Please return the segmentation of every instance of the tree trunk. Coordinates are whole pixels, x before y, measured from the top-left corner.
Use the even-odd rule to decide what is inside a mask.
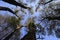
[[[33,27],[29,27],[29,31],[27,35],[26,35],[20,40],[36,40],[36,36],[35,29]]]

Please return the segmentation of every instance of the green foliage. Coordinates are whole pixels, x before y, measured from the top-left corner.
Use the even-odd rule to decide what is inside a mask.
[[[16,17],[11,17],[8,21],[10,25],[11,26],[16,27],[19,23],[20,19],[19,21]]]
[[[35,34],[36,30],[36,27],[33,21],[30,21],[30,23],[28,25],[29,32],[33,33],[34,32]]]
[[[31,22],[27,25],[33,27],[34,26],[34,22]]]

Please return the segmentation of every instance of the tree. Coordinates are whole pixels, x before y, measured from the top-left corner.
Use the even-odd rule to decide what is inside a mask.
[[[36,40],[36,34],[35,36],[36,32],[36,27],[33,21],[31,19],[30,22],[28,24],[28,30],[29,28],[28,34],[24,36],[21,40]]]
[[[18,11],[14,12],[15,13],[17,14],[18,20],[15,17],[13,17],[9,19],[8,23],[9,23],[10,26],[12,26],[12,27],[15,31],[14,31],[4,39],[6,39],[8,38],[9,39],[12,36],[12,34],[16,33],[17,34],[17,33],[15,32],[16,30],[18,31],[17,28],[19,28],[19,27],[16,26],[19,25],[19,21],[21,22],[21,20],[26,20],[22,22],[25,23],[24,25],[22,24],[22,26],[26,26],[30,30],[28,32],[27,35],[24,36],[21,40],[36,40],[36,31],[38,33],[40,32],[40,34],[39,34],[40,36],[43,35],[44,36],[46,35],[46,30],[48,35],[53,35],[53,30],[55,32],[57,38],[60,38],[60,34],[59,33],[60,33],[60,30],[59,30],[60,29],[59,27],[56,28],[56,27],[59,24],[60,25],[59,23],[60,21],[59,20],[60,20],[60,14],[59,14],[60,13],[60,1],[54,1],[54,0],[50,0],[50,1],[46,2],[46,0],[38,0],[38,1],[36,0],[36,2],[31,0],[28,0],[31,1],[29,6],[31,7],[31,9],[28,8],[28,9],[23,9],[23,8],[21,8]],[[40,39],[44,39],[44,37],[42,38],[39,37]],[[34,5],[32,5],[32,2],[34,2]],[[37,24],[35,23],[37,21],[39,22]],[[18,7],[16,7],[16,11]],[[35,29],[40,28],[38,30]],[[20,19],[19,17],[21,17],[21,20]],[[43,23],[43,25],[40,24]],[[23,4],[24,2],[22,2]],[[29,3],[27,2],[27,4]],[[33,13],[33,14],[30,14]],[[33,15],[36,14],[36,15]],[[58,2],[56,3],[56,2]],[[35,3],[37,3],[35,4]],[[27,17],[25,18],[25,17]],[[37,19],[35,20],[35,19]],[[20,27],[20,28],[22,28]],[[42,34],[40,35],[40,34]],[[22,0],[21,0],[22,1]],[[10,2],[10,1],[9,1]],[[31,5],[31,6],[30,5]],[[39,13],[39,14],[38,13]],[[20,14],[20,15],[19,14]],[[37,15],[38,14],[38,15]],[[39,15],[39,16],[38,16]],[[25,24],[26,24],[26,25]],[[21,26],[21,25],[20,25]],[[19,34],[20,35],[20,34]],[[9,38],[8,38],[9,37]],[[18,40],[18,39],[17,40]]]
[[[19,6],[26,9],[30,7],[28,7],[24,6],[23,4],[19,3],[14,0],[9,0],[11,1],[7,0],[3,0],[3,1],[8,3],[11,4],[18,6]]]

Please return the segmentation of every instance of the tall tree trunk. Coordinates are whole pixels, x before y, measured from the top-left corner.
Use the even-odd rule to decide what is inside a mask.
[[[36,40],[36,37],[35,30],[31,27],[29,30],[28,34],[24,36],[21,40]]]
[[[34,23],[29,23],[29,30],[28,34],[24,36],[21,40],[36,40],[36,32],[35,34],[36,30],[35,32],[36,27]]]

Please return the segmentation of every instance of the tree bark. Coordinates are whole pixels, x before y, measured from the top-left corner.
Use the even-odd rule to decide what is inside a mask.
[[[33,24],[29,24],[29,30],[28,34],[24,36],[21,40],[36,40],[36,30],[35,32],[36,27],[34,23]]]
[[[36,30],[32,29],[32,32],[30,28],[28,34],[24,36],[21,40],[36,40],[35,31]]]

